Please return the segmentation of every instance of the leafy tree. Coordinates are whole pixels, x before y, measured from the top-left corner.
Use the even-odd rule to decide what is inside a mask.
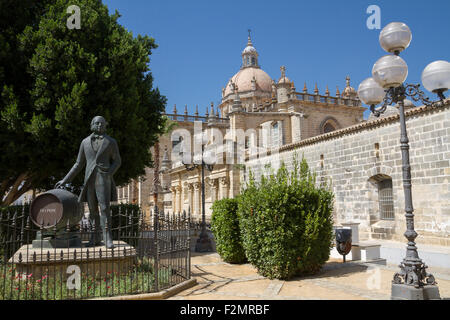
[[[135,37],[118,23],[119,12],[109,15],[107,7],[98,0],[21,0],[19,6],[16,0],[1,0],[0,5],[0,148],[0,204],[8,205],[29,189],[49,189],[66,174],[75,161],[81,140],[90,134],[90,120],[97,115],[103,115],[109,123],[108,134],[117,140],[122,158],[122,165],[115,176],[116,184],[121,185],[145,173],[144,167],[153,165],[150,149],[164,129],[166,122],[161,116],[167,100],[154,88],[149,66],[151,52],[158,47],[152,37],[139,35]],[[66,26],[69,15],[66,10],[71,5],[78,5],[81,15],[81,29],[70,29]],[[72,182],[77,186],[82,185],[83,178],[81,174]]]

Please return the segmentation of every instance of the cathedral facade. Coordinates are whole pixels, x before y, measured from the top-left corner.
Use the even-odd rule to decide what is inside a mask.
[[[335,197],[334,215],[336,224],[351,222],[359,223],[362,239],[389,239],[403,241],[404,219],[399,141],[398,109],[391,105],[384,117],[363,119],[363,107],[348,77],[341,93],[337,86],[333,96],[328,89],[321,95],[316,85],[312,92],[304,85],[302,90],[297,90],[292,80],[288,78],[286,68],[281,65],[279,79],[273,79],[260,67],[258,54],[249,35],[247,44],[241,54],[242,63],[239,71],[228,80],[222,90],[221,104],[215,107],[212,103],[204,115],[199,115],[197,108],[194,116],[176,109],[166,115],[174,125],[172,131],[161,137],[152,150],[156,167],[146,169],[146,176],[118,189],[120,202],[138,203],[148,215],[155,204],[167,212],[190,211],[194,220],[200,220],[202,213],[202,181],[204,181],[205,220],[210,221],[212,204],[215,200],[235,197],[248,179],[250,170],[260,176],[268,165],[275,169],[282,161],[291,166],[293,154],[307,159],[309,165],[321,178],[331,181]],[[414,124],[410,134],[412,152],[413,196],[419,201],[416,211],[417,230],[430,244],[449,245],[450,225],[448,217],[449,212],[450,192],[448,188],[450,149],[450,129],[444,128],[450,119],[448,98],[443,109],[438,111],[425,107],[414,108],[409,101],[406,109],[408,125]],[[203,174],[200,157],[213,154],[213,161],[204,160]],[[431,154],[426,159],[421,152]]]
[[[194,218],[201,216],[201,167],[188,171],[178,157],[181,147],[180,140],[189,135],[194,146],[194,126],[201,124],[201,129],[210,137],[218,135],[223,140],[239,142],[243,149],[240,155],[243,159],[252,151],[256,152],[262,148],[269,150],[315,136],[350,126],[362,122],[364,110],[355,90],[350,85],[350,78],[346,77],[346,86],[341,94],[337,87],[335,96],[330,94],[328,86],[324,94],[320,94],[316,84],[314,91],[309,93],[305,83],[301,92],[297,91],[293,82],[287,77],[285,66],[280,67],[281,73],[278,80],[272,78],[259,66],[259,55],[249,36],[246,46],[241,54],[242,62],[240,70],[229,79],[222,91],[221,104],[215,108],[213,104],[207,109],[205,114],[200,116],[197,109],[194,115],[187,115],[187,106],[184,113],[179,113],[175,105],[172,112],[165,114],[176,124],[173,131],[161,137],[157,145],[159,153],[152,147],[152,154],[159,157],[159,168],[164,161],[171,161],[171,170],[159,171],[156,181],[153,168],[146,169],[146,176],[119,189],[119,198],[121,202],[130,202],[139,203],[147,212],[154,204],[154,182],[161,184],[158,193],[159,205],[170,211],[176,212],[190,209]],[[215,164],[212,171],[206,170],[205,179],[207,187],[205,191],[206,209],[206,217],[210,217],[210,206],[215,200],[234,196],[239,193],[243,176],[242,161],[235,160],[233,164],[227,161]],[[242,131],[243,135],[231,137],[236,131]]]

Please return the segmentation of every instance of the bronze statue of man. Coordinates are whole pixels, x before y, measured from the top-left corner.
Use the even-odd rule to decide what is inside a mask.
[[[81,202],[88,202],[90,216],[90,220],[94,222],[96,228],[101,227],[103,237],[103,241],[107,248],[114,248],[110,229],[111,225],[110,201],[117,201],[117,192],[113,176],[121,164],[121,158],[116,140],[105,134],[107,125],[106,120],[101,116],[95,116],[91,122],[91,128],[92,134],[84,139],[81,143],[77,159],[74,165],[67,175],[54,186],[57,188],[72,181],[75,176],[86,166],[84,182],[78,201]],[[88,246],[94,246],[100,244],[99,238],[96,233],[92,233]]]

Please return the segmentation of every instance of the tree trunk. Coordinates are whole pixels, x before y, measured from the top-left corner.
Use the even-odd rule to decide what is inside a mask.
[[[31,180],[26,172],[19,175],[11,186],[5,190],[4,189],[2,195],[2,200],[0,203],[2,206],[6,206],[10,205],[26,192],[30,190],[31,186]],[[2,189],[5,184],[5,180],[2,184]]]

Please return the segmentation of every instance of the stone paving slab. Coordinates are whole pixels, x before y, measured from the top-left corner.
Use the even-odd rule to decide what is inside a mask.
[[[223,262],[217,253],[205,253],[192,255],[192,275],[197,281],[197,285],[178,294],[168,299],[182,300],[277,300],[390,300],[391,281],[395,269],[390,266],[383,266],[353,262],[344,264],[340,259],[330,259],[319,273],[313,276],[297,277],[287,281],[268,279],[259,275],[254,267],[249,264],[230,264]],[[450,280],[446,277],[440,278],[435,275],[439,287],[441,298],[450,298]]]

